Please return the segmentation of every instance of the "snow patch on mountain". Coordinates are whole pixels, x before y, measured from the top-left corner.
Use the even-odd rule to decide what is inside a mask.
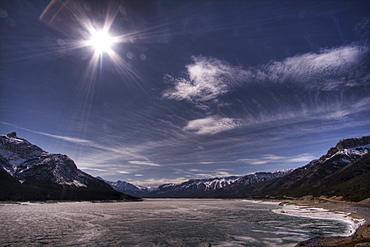
[[[296,169],[286,169],[284,170],[280,170],[273,172],[257,172],[251,173],[242,177],[237,180],[234,184],[240,186],[254,186],[260,183],[278,178],[282,177],[289,174]]]
[[[165,184],[160,186],[155,190],[151,192],[148,196],[151,197],[203,197],[204,193],[212,191],[223,188],[235,182],[239,177],[235,176],[220,178],[198,179],[192,179],[184,182],[180,184]]]
[[[29,180],[46,183],[51,182],[55,184],[76,187],[86,187],[91,177],[78,169],[72,159],[65,155],[48,153],[37,146],[32,144],[24,139],[17,137],[15,132],[9,134],[0,136],[0,167],[6,171],[20,182],[23,183]]]
[[[115,190],[119,192],[134,196],[140,197],[144,197],[154,190],[154,188],[141,186],[138,185],[138,186],[131,184],[131,183],[119,180],[115,182],[111,181],[104,180],[104,179],[100,177],[96,177],[101,180],[102,180],[108,184]]]

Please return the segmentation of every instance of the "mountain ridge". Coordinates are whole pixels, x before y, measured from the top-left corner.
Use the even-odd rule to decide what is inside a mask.
[[[288,169],[272,172],[256,172],[243,176],[238,176],[220,177],[200,179],[190,179],[179,184],[173,183],[162,184],[156,188],[148,188],[141,186],[136,186],[127,182],[118,180],[117,182],[108,181],[104,181],[111,185],[116,190],[130,195],[151,198],[164,198],[168,197],[173,198],[200,197],[198,198],[206,197],[214,191],[224,188],[238,181],[251,184],[257,184],[261,182],[277,178],[285,175],[293,171],[295,169]]]
[[[17,137],[17,133],[13,132],[8,134],[0,136],[0,165],[1,187],[8,189],[0,191],[0,200],[132,200],[136,198],[115,191],[107,184],[78,169],[74,161],[64,154],[51,154],[22,138]]]
[[[205,193],[209,191],[213,191],[213,190],[222,188],[234,182],[238,177],[236,176],[231,176],[229,177],[217,178],[195,179],[191,179],[179,184],[166,184],[160,185],[157,189],[152,191],[146,196],[155,198],[172,197],[176,198],[193,197],[203,197]]]
[[[213,197],[229,197],[233,198],[248,197],[282,198],[291,197],[301,197],[311,195],[318,197],[322,195],[340,196],[346,191],[344,187],[340,190],[336,190],[339,194],[329,192],[340,185],[330,185],[326,182],[326,188],[318,189],[321,183],[332,180],[335,174],[345,174],[344,170],[353,167],[360,170],[367,171],[363,175],[370,174],[370,164],[368,159],[370,146],[370,136],[365,136],[360,138],[341,139],[335,147],[330,148],[326,154],[317,159],[313,160],[306,165],[298,168],[285,176],[261,183],[257,186],[240,186],[234,184],[224,188],[210,195]],[[356,197],[346,196],[347,200],[362,200],[367,198],[369,194],[364,194]],[[365,180],[362,184],[358,182],[356,184],[360,185],[361,190],[370,189],[370,183]],[[347,182],[359,176],[355,176],[345,181],[338,181],[341,183]]]
[[[318,197],[323,196],[339,196],[346,200],[359,201],[370,197],[370,136],[356,138],[342,139],[333,147],[328,149],[327,153],[303,166],[298,168],[271,172],[257,172],[238,177],[238,176],[219,178],[191,179],[179,184],[163,184],[155,189],[137,186],[124,181],[113,182],[94,177],[78,169],[74,161],[64,154],[51,154],[22,138],[17,137],[17,133],[13,132],[8,134],[0,136],[0,185],[3,189],[0,193],[0,200],[117,200],[121,199],[128,200],[134,200],[138,197],[146,197],[161,198],[165,197],[182,198],[186,197],[195,198],[282,198],[312,196]]]
[[[302,197],[310,195],[315,197],[326,196],[341,196],[344,200],[357,201],[370,197],[370,156],[369,152],[370,148],[370,135],[358,138],[341,139],[334,147],[328,149],[327,153],[318,158],[311,161],[306,165],[297,168],[272,172],[257,172],[239,177],[235,177],[227,183],[208,189],[204,183],[215,183],[223,178],[197,179],[191,179],[179,184],[164,184],[149,192],[144,193],[142,197],[168,197],[179,198],[183,197],[228,198],[273,198]]]

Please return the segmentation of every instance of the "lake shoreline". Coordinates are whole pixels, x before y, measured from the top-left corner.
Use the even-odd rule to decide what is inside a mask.
[[[325,198],[321,197],[319,198],[306,198],[299,200],[292,200],[284,201],[283,203],[291,204],[299,206],[304,206],[318,208],[322,208],[329,211],[334,212],[345,212],[349,214],[349,216],[355,219],[364,219],[365,223],[358,227],[355,232],[351,235],[346,237],[317,237],[298,243],[295,247],[327,246],[337,246],[350,247],[354,246],[358,247],[363,246],[370,246],[370,198],[360,202],[352,202],[342,201],[337,198]]]

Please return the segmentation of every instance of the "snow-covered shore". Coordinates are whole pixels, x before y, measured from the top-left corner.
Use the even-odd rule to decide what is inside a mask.
[[[329,217],[333,219],[345,221],[349,223],[349,231],[342,236],[328,237],[317,237],[302,242],[296,245],[296,247],[323,246],[366,246],[364,244],[370,244],[370,199],[355,203],[356,202],[346,202],[331,198],[311,198],[308,200],[293,200],[284,202],[284,206],[278,213],[283,213],[282,210],[287,214],[294,215],[301,217],[318,217],[322,218]]]

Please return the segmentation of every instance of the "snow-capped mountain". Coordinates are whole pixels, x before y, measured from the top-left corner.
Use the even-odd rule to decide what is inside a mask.
[[[139,186],[134,185],[128,182],[123,181],[119,180],[115,182],[104,180],[104,182],[105,182],[111,186],[114,190],[130,195],[140,197],[144,197],[148,195],[153,189],[149,187]],[[102,178],[98,177],[96,178],[103,180]]]
[[[370,191],[370,184],[367,179],[370,175],[369,151],[370,149],[370,135],[359,138],[344,139],[338,142],[336,146],[330,149],[326,154],[302,167],[296,169],[282,177],[259,183],[258,186],[250,183],[235,183],[212,195],[218,197],[291,197],[300,197],[308,195],[318,196],[325,195],[335,195],[344,196],[344,194],[355,194],[359,191]],[[357,198],[365,198],[367,192]],[[352,187],[355,183],[357,187]]]
[[[91,177],[85,173],[77,169],[76,165],[70,158],[65,155],[59,154],[51,154],[43,150],[37,146],[30,143],[27,140],[17,137],[15,132],[6,135],[0,136],[0,142],[1,146],[0,157],[8,162],[2,162],[2,167],[11,175],[21,182],[24,182],[30,179],[45,182],[51,182],[55,184],[72,186],[77,187],[86,187]]]
[[[219,189],[229,185],[235,181],[240,177],[234,176],[229,177],[220,178],[200,179],[192,179],[187,181],[180,184],[165,184],[160,186],[155,190],[148,194],[147,197],[202,197],[205,193]]]
[[[290,173],[295,170],[293,169],[287,169],[283,170],[279,170],[274,172],[257,172],[246,175],[240,178],[233,183],[233,186],[255,186],[263,182],[271,180],[282,177]]]
[[[173,183],[160,185],[158,188],[149,188],[141,186],[136,186],[127,182],[118,180],[117,182],[104,181],[109,184],[117,191],[127,194],[140,197],[144,197],[161,198],[165,197],[169,198],[200,197],[207,197],[214,192],[229,186],[235,183],[239,184],[241,186],[252,185],[256,185],[260,183],[287,175],[295,169],[287,169],[289,170],[284,170],[272,172],[256,172],[242,177],[234,176],[219,178],[197,179],[191,179],[180,184],[175,184]]]
[[[13,179],[21,184],[16,187],[23,187],[24,190],[28,190],[27,186],[35,188],[35,194],[39,188],[45,194],[34,195],[34,198],[39,200],[48,199],[71,199],[75,200],[84,199],[118,199],[127,197],[114,191],[110,186],[103,182],[78,169],[73,160],[67,156],[62,154],[51,154],[32,144],[26,140],[18,137],[15,132],[5,135],[0,136],[0,169],[4,171],[1,174],[8,179],[10,178],[4,172],[9,174]],[[28,195],[19,195],[20,198],[24,198]]]

